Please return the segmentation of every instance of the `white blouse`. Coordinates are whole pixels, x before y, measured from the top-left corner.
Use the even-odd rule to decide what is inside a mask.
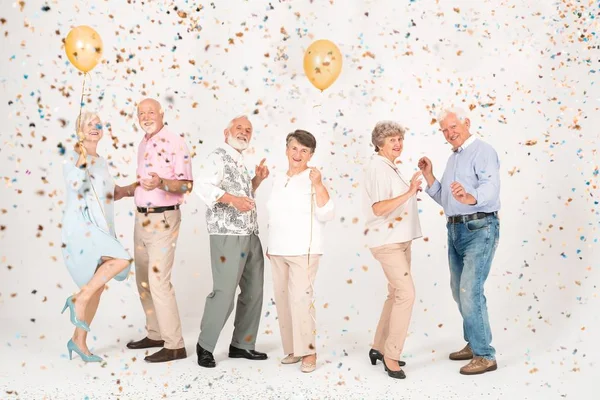
[[[399,196],[407,192],[410,186],[409,181],[403,177],[396,166],[384,156],[374,155],[365,171],[365,183],[364,206],[366,218],[366,236],[369,249],[389,244],[407,242],[422,237],[418,211],[416,195],[411,197],[402,205],[387,215],[375,216],[372,208],[373,204]]]
[[[310,168],[292,177],[283,174],[275,177],[272,191],[267,204],[269,227],[268,251],[269,255],[295,256],[308,254],[310,249],[310,254],[323,254],[325,222],[332,220],[334,216],[334,205],[331,199],[321,208],[317,207],[316,200],[316,194],[312,188],[312,184],[309,178]]]

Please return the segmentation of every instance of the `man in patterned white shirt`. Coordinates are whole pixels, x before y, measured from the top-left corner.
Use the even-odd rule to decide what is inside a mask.
[[[268,355],[254,350],[262,307],[264,274],[264,260],[262,247],[258,235],[258,226],[254,195],[256,190],[269,173],[264,158],[255,170],[255,175],[252,179],[245,165],[242,153],[248,146],[253,132],[252,125],[246,116],[239,116],[232,120],[224,132],[225,144],[211,152],[200,174],[199,183],[194,186],[194,190],[207,206],[206,218],[210,242],[211,261],[213,277],[213,290],[207,297],[197,346],[198,364],[203,367],[211,368],[216,366],[213,354],[220,332],[233,310],[236,290],[239,285],[241,290],[237,303],[233,335],[229,351],[229,358],[244,358],[252,360],[266,360]]]

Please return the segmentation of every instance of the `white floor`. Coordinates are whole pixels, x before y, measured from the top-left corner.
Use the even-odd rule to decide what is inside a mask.
[[[187,328],[184,335],[189,358],[166,364],[149,364],[143,361],[145,350],[133,351],[125,349],[125,342],[143,335],[128,321],[115,321],[115,325],[93,326],[93,339],[89,341],[92,350],[106,359],[103,364],[86,364],[77,357],[69,362],[65,345],[69,337],[70,325],[66,316],[46,321],[0,320],[0,399],[157,399],[161,398],[182,399],[476,399],[597,399],[592,390],[599,375],[596,368],[598,355],[577,355],[582,362],[573,366],[571,349],[557,347],[553,350],[527,350],[518,341],[497,343],[499,367],[497,371],[480,376],[470,377],[459,375],[458,370],[463,363],[447,360],[447,353],[461,345],[448,340],[412,335],[407,340],[408,350],[405,355],[407,380],[395,380],[388,378],[380,362],[376,367],[371,366],[367,354],[371,338],[366,334],[339,333],[321,335],[318,369],[312,374],[301,374],[298,365],[283,366],[279,362],[282,356],[277,332],[265,332],[259,338],[258,350],[266,351],[270,358],[266,361],[229,360],[226,353],[232,326],[226,326],[215,353],[218,366],[212,370],[201,368],[196,364],[195,345],[196,331]],[[184,327],[193,327],[198,321],[184,319]]]

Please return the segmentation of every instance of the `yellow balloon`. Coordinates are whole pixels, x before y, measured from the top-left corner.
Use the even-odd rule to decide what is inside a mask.
[[[65,42],[65,51],[67,56],[70,61],[76,68],[85,73],[91,71],[98,63],[102,57],[103,47],[102,41],[100,36],[95,30],[88,26],[82,25],[72,29],[67,36]]]
[[[314,86],[322,91],[331,86],[336,80],[340,74],[342,67],[342,55],[339,49],[335,44],[328,40],[317,40],[310,45],[306,51],[304,57],[304,70],[307,77]]]

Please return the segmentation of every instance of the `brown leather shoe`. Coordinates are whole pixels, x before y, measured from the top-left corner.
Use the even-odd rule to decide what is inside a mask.
[[[166,362],[181,359],[187,358],[186,348],[172,349],[163,348],[157,352],[151,355],[145,357],[145,361],[149,362],[154,363]]]
[[[497,364],[495,360],[491,360],[481,357],[474,357],[470,362],[470,363],[464,366],[460,369],[460,373],[464,375],[473,375],[482,374],[486,372],[493,371],[497,370]]]
[[[469,360],[473,358],[473,354],[472,349],[471,349],[469,344],[468,344],[461,350],[456,352],[450,353],[449,357],[451,361],[452,360]]]
[[[165,342],[163,341],[165,340],[156,340],[150,339],[147,337],[144,338],[138,341],[134,341],[130,342],[127,344],[127,348],[132,349],[141,349],[159,347],[163,347]]]

